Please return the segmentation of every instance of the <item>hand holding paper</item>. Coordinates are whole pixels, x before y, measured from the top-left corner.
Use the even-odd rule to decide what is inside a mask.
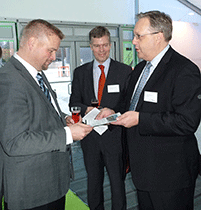
[[[99,119],[105,118],[113,114],[115,114],[115,113],[112,109],[106,108],[102,108],[104,109],[101,109],[99,113],[96,117],[96,120],[101,120]]]
[[[117,121],[110,124],[117,125],[121,125],[127,128],[128,128],[138,125],[139,121],[139,112],[133,111],[127,111],[116,119],[116,120]]]
[[[117,113],[109,116],[105,118],[103,118],[99,120],[96,119],[96,117],[100,112],[101,111],[96,108],[95,108],[88,113],[88,114],[83,117],[83,121],[84,123],[93,127],[95,128],[93,129],[101,135],[108,129],[107,123],[108,124],[112,122],[115,122],[117,117],[121,115],[120,113]]]

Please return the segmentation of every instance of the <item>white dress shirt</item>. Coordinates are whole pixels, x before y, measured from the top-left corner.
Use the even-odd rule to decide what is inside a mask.
[[[165,50],[163,50],[151,61],[150,62],[152,65],[150,68],[150,72],[148,77],[147,80],[148,81],[150,77],[161,60],[162,58],[168,50],[170,46],[168,45],[163,49]],[[131,102],[132,100],[132,99],[136,90],[137,87],[139,83],[141,77],[145,69],[146,65],[145,66],[135,86],[135,88],[133,94],[131,98]],[[149,61],[147,61],[148,64]]]

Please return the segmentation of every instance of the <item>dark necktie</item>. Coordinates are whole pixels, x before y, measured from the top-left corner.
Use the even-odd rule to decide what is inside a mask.
[[[51,99],[49,91],[44,84],[43,78],[41,74],[39,72],[36,77],[39,83],[40,87],[50,102],[51,102]]]
[[[148,62],[142,75],[138,85],[135,92],[132,100],[130,106],[129,110],[132,111],[134,111],[136,108],[140,95],[146,83],[150,72],[150,67],[153,65],[149,62]]]
[[[99,106],[101,101],[101,100],[104,87],[105,81],[105,79],[104,66],[102,65],[97,66],[100,68],[101,72],[101,74],[99,79],[98,94]]]

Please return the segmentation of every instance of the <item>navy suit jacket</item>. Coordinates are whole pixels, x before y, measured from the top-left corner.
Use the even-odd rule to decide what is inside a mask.
[[[201,78],[199,68],[189,60],[176,52],[170,47],[156,68],[146,84],[143,90],[136,108],[139,113],[139,124],[128,129],[126,134],[127,136],[131,170],[134,183],[137,188],[141,190],[152,191],[167,191],[192,186],[195,184],[195,180],[198,174],[198,158],[199,154],[196,139],[194,134],[200,122],[201,114]],[[131,77],[126,101],[127,103],[126,110],[128,110],[135,85],[146,63],[144,60],[135,67]],[[153,101],[147,97],[147,93],[151,94],[152,100],[157,93],[157,100]]]
[[[18,210],[31,208],[43,205],[59,199],[66,194],[69,188],[70,177],[69,162],[69,153],[66,149],[66,134],[64,129],[65,121],[59,107],[55,95],[43,73],[44,81],[52,94],[60,114],[60,117],[39,87],[39,86],[26,69],[19,61],[12,57],[6,65],[0,70],[0,114],[1,118],[0,123],[0,140],[4,150],[4,194],[5,200],[8,204],[8,208]]]
[[[111,59],[111,61],[103,92],[102,98],[100,106],[105,107],[111,108],[117,112],[122,112],[122,107],[121,102],[125,100],[125,96],[127,89],[128,83],[130,76],[131,71],[132,73],[131,67],[119,62],[115,61]],[[71,107],[76,105],[81,107],[81,113],[83,117],[88,106],[91,106],[91,99],[95,98],[93,76],[93,62],[90,62],[79,67],[75,69],[74,74],[72,85],[72,93],[70,98],[70,102],[69,106]],[[112,130],[108,130],[102,135],[97,134],[94,130],[88,136],[84,138],[81,143],[83,147],[92,147],[94,138],[99,138],[102,143],[107,151],[114,154],[117,153],[122,152],[122,140],[121,136],[122,128],[119,126],[115,126]],[[108,91],[108,85],[119,85],[119,92],[114,92],[112,93]]]

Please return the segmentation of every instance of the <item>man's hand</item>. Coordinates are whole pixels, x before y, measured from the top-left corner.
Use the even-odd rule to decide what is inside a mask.
[[[111,109],[107,108],[102,108],[104,109],[101,109],[99,113],[96,117],[96,118],[94,119],[99,120],[103,118],[108,117],[108,116],[116,113]]]
[[[82,140],[85,137],[92,131],[93,127],[92,127],[88,125],[86,125],[80,122],[77,122],[79,123],[69,125],[69,127],[71,131],[72,137],[74,141]]]
[[[71,116],[68,116],[65,118],[67,126],[69,126],[75,124],[75,123]],[[79,122],[82,122],[82,119],[80,115],[79,118]]]
[[[139,121],[139,112],[131,111],[129,111],[125,113],[118,117],[116,122],[111,123],[111,124],[116,125],[121,125],[127,128],[131,128],[130,127],[138,125]]]
[[[65,118],[67,126],[74,124],[74,121],[73,121],[71,116],[68,116]]]

